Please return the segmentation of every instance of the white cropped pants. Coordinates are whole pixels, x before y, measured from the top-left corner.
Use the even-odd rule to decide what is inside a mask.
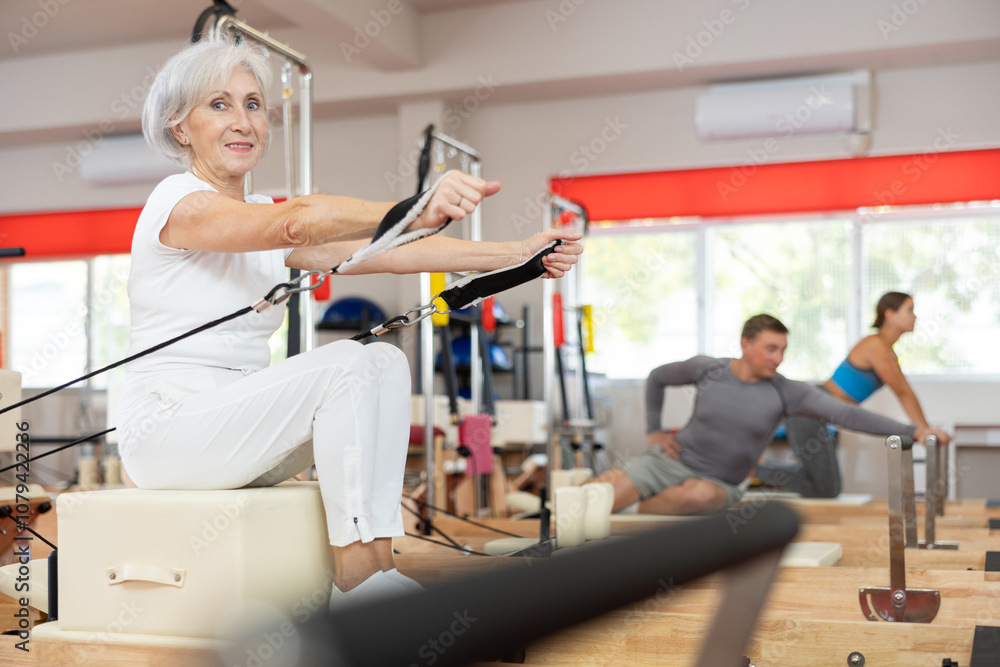
[[[328,344],[247,375],[238,370],[207,368],[155,373],[131,373],[119,401],[118,419],[121,456],[126,471],[141,489],[229,489],[277,484],[316,464],[331,544],[337,546],[404,534],[400,506],[409,428],[410,374],[404,354],[397,348],[384,342],[367,345],[345,340]]]

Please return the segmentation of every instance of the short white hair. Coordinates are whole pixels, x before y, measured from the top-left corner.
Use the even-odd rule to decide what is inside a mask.
[[[153,150],[186,166],[192,163],[191,146],[180,143],[171,129],[184,120],[198,102],[211,92],[224,86],[235,69],[240,68],[253,75],[264,97],[265,115],[269,117],[267,99],[272,79],[267,52],[247,39],[237,40],[227,33],[220,39],[204,39],[183,49],[170,58],[159,71],[152,84],[145,102],[142,117],[142,128],[145,139]],[[264,145],[264,153],[270,144],[271,132],[267,131]]]

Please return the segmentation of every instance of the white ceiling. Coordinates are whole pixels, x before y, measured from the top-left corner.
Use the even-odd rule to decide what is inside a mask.
[[[404,104],[422,102],[505,104],[683,88],[718,82],[857,70],[884,71],[1000,61],[1000,0],[964,0],[923,4],[918,14],[893,18],[899,0],[840,0],[836,3],[796,0],[756,1],[716,38],[710,31],[716,17],[751,4],[727,0],[445,0],[230,0],[241,20],[306,54],[314,72],[314,120],[395,112]],[[129,97],[163,60],[187,42],[199,13],[211,6],[211,0],[0,0],[0,81],[33,104],[9,105],[0,116],[0,147],[59,141],[101,124],[113,112],[117,132],[135,131],[140,123],[134,102],[120,115],[122,97]],[[406,7],[359,55],[344,53],[360,26],[391,8]],[[492,83],[483,99],[483,80]]]
[[[77,51],[126,46],[145,42],[188,38],[201,11],[213,5],[211,0],[1,0],[0,5],[0,24],[7,39],[0,40],[0,60],[25,55],[35,57]],[[287,16],[273,8],[281,3],[252,0],[231,0],[230,4],[236,8],[238,18],[258,29],[267,31],[296,26],[293,16]],[[512,0],[402,0],[425,14],[516,1]],[[10,32],[28,39],[26,44],[10,38]],[[318,7],[342,0],[314,0]],[[385,7],[387,3],[383,2],[377,6]]]

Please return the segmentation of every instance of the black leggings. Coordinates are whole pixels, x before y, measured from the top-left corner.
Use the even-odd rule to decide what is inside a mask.
[[[824,421],[808,417],[788,417],[785,422],[788,441],[798,463],[786,463],[771,461],[757,465],[756,477],[768,484],[798,493],[804,497],[831,498],[840,495],[842,484],[837,456],[837,434],[831,434]]]

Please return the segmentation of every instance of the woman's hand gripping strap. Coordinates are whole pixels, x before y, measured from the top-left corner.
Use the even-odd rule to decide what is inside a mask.
[[[419,217],[444,178],[445,174],[434,183],[428,190],[398,203],[383,218],[370,243],[332,269],[332,273],[342,273],[365,261],[373,258],[389,250],[437,233],[446,227],[452,220],[447,219],[437,227],[420,229],[404,233],[405,229]]]
[[[485,298],[512,288],[544,275],[547,271],[542,261],[545,256],[553,252],[557,246],[564,244],[560,238],[551,242],[526,260],[518,264],[488,272],[469,275],[451,284],[434,299],[441,298],[447,305],[451,311],[462,309],[477,304]]]

